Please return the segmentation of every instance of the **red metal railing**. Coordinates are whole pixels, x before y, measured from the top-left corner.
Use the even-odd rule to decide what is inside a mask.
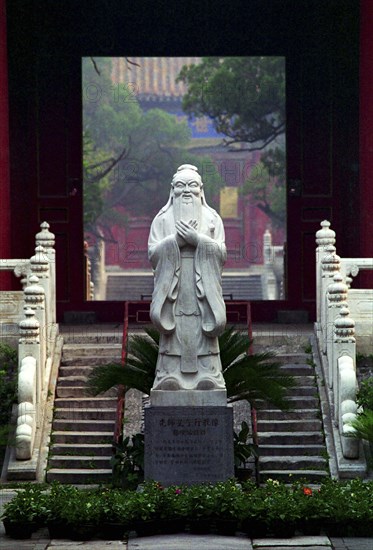
[[[123,420],[125,400],[125,387],[121,384],[118,389],[117,407],[116,414],[116,418],[114,436],[114,442],[118,444],[123,434]],[[127,353],[128,331],[128,304],[127,300],[124,304],[124,313],[123,334],[122,339],[121,362],[124,366],[126,359]]]
[[[256,409],[252,406],[251,411],[252,432],[253,444],[258,446],[259,442],[258,434],[257,429],[257,413]],[[247,302],[247,314],[248,336],[250,341],[249,354],[253,354],[252,335],[251,308],[250,302]],[[256,455],[254,458],[255,478],[256,483],[259,487],[260,482],[259,459]]]

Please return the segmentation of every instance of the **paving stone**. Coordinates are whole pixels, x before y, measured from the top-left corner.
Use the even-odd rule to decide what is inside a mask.
[[[128,550],[252,550],[251,540],[243,536],[226,537],[210,535],[198,535],[178,534],[176,535],[159,536],[135,538],[130,538],[128,542]]]
[[[76,542],[78,541],[58,540],[57,539],[51,541],[48,548],[55,550],[81,550],[79,549],[96,550],[106,549],[113,550],[123,550],[127,548],[127,542],[123,541],[109,541],[99,540]]]
[[[274,550],[282,549],[282,548],[294,550],[300,548],[311,548],[312,550],[320,548],[331,548],[331,542],[327,536],[297,536],[289,539],[275,538],[267,539],[269,538],[253,539],[253,549],[257,548],[261,550],[267,548]]]
[[[331,540],[334,550],[373,550],[373,538],[353,537],[340,538],[332,537]]]

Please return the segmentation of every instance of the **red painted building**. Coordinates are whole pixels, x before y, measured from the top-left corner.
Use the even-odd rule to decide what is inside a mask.
[[[322,219],[329,219],[337,233],[338,253],[343,256],[372,257],[372,202],[371,181],[373,170],[373,3],[369,0],[301,0],[228,2],[213,10],[201,2],[181,6],[172,16],[167,5],[160,4],[152,11],[136,4],[111,0],[92,2],[82,1],[20,0],[16,2],[0,0],[0,258],[28,257],[32,254],[35,234],[41,221],[48,220],[57,240],[57,278],[59,319],[67,311],[95,311],[99,321],[116,321],[122,318],[122,303],[85,302],[82,206],[82,153],[81,60],[83,56],[127,56],[282,55],[286,57],[287,111],[288,230],[287,239],[287,299],[280,302],[253,302],[252,311],[255,321],[274,321],[279,310],[307,311],[311,320],[315,314],[314,235]],[[3,286],[17,283],[1,274]],[[359,284],[373,284],[362,279]]]

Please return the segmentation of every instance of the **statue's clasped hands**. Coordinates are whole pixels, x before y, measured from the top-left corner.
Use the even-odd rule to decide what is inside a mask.
[[[181,220],[176,222],[175,226],[177,231],[177,235],[176,235],[179,246],[183,246],[186,244],[196,247],[198,245],[199,237],[197,230],[198,224],[196,220],[191,220],[187,223]]]

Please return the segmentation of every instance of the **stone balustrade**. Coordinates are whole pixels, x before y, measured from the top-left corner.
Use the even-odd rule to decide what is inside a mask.
[[[18,399],[17,422],[15,434],[15,459],[24,461],[32,459],[37,431],[42,429],[43,419],[55,344],[58,333],[58,326],[56,322],[56,299],[54,234],[49,231],[49,225],[46,221],[41,226],[41,230],[35,237],[35,254],[29,259],[9,259],[0,261],[0,270],[12,270],[16,276],[21,277],[22,291],[13,291],[0,292],[0,303],[6,306],[12,303],[11,316],[3,318],[2,336],[7,334],[3,324],[18,322]]]
[[[316,252],[317,311],[316,334],[333,425],[333,431],[337,457],[341,471],[347,472],[359,469],[359,453],[361,456],[361,443],[356,439],[349,437],[351,430],[350,423],[356,416],[357,411],[356,396],[357,389],[356,356],[357,326],[361,334],[362,353],[372,343],[371,316],[365,315],[364,308],[371,312],[373,308],[373,290],[350,289],[352,277],[356,275],[359,269],[373,269],[373,259],[341,258],[337,255],[335,233],[330,227],[330,222],[324,220],[321,224],[322,228],[316,234],[317,247]],[[351,458],[354,462],[354,468],[347,463]],[[340,449],[341,456],[337,456]]]

